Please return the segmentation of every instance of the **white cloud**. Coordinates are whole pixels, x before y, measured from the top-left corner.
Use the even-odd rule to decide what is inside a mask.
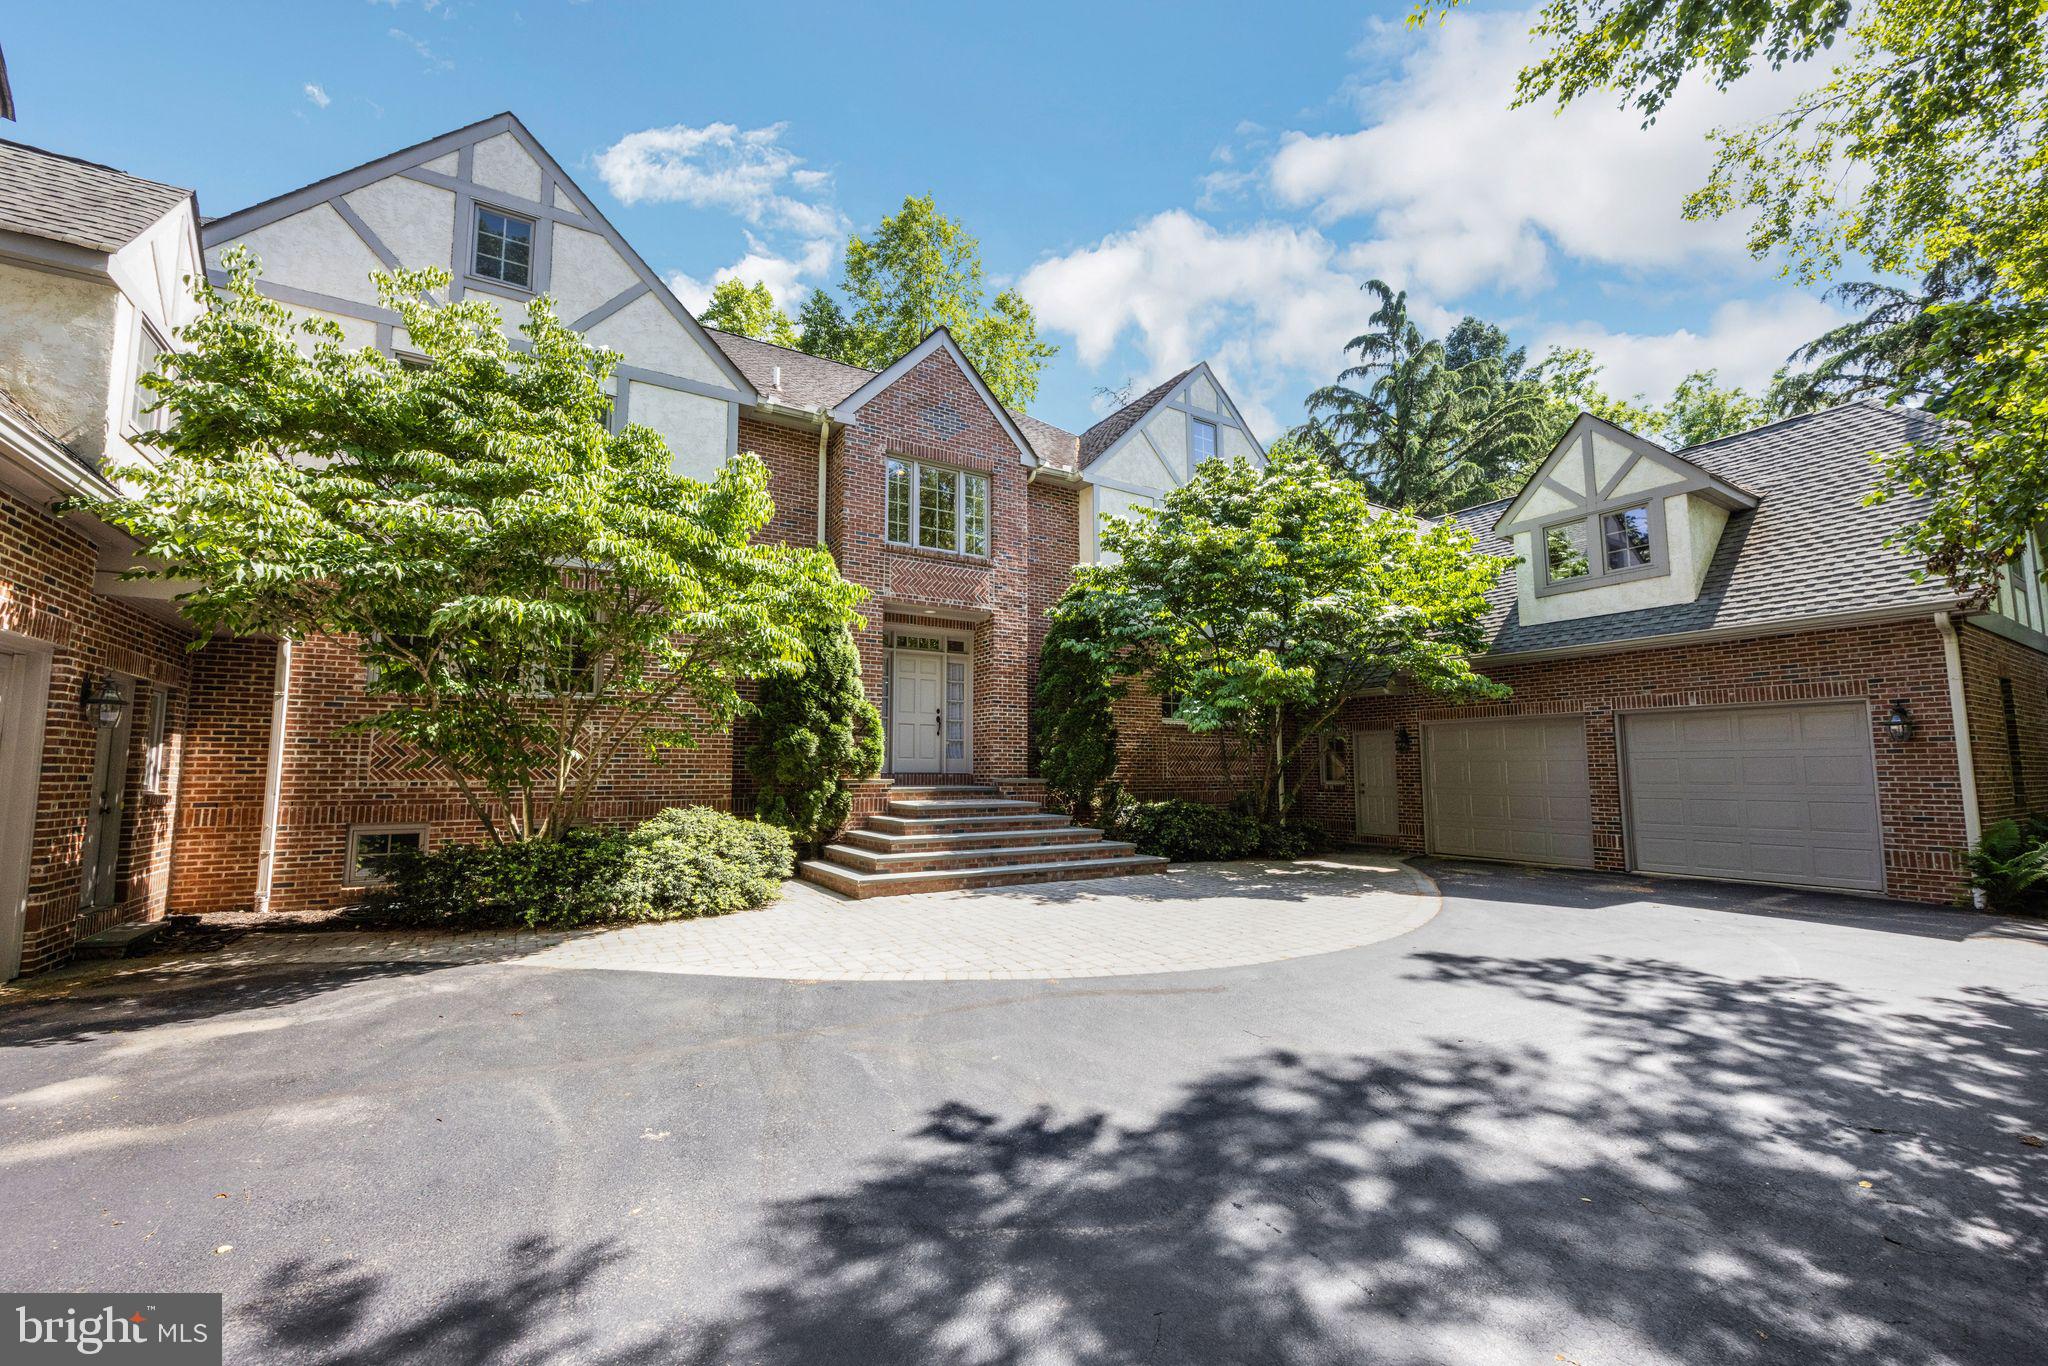
[[[681,124],[629,133],[597,156],[595,165],[608,188],[624,203],[683,203],[695,208],[724,210],[757,227],[780,227],[807,238],[828,237],[844,231],[845,221],[829,198],[830,174],[804,167],[802,159],[780,143],[786,124],[743,130],[731,123],[712,123],[698,129]]]
[[[1298,372],[1333,373],[1342,343],[1362,330],[1367,311],[1357,287],[1368,272],[1356,271],[1334,244],[1311,226],[1269,222],[1225,232],[1181,209],[1154,215],[1133,229],[1034,265],[1019,285],[1046,328],[1072,334],[1080,363],[1099,367],[1130,334],[1146,360],[1140,388],[1202,358],[1215,364],[1249,419],[1267,437],[1298,418],[1290,409],[1277,420],[1267,405],[1284,390],[1299,394]]]
[[[701,311],[716,284],[732,277],[750,283],[765,283],[779,306],[793,316],[811,287],[804,281],[822,279],[831,269],[838,246],[832,239],[817,239],[804,244],[793,257],[777,254],[750,235],[748,252],[732,264],[718,269],[708,280],[675,271],[667,278],[671,289],[693,313]]]
[[[1651,270],[1733,261],[1743,254],[1740,222],[1686,223],[1679,210],[1686,194],[1703,183],[1711,158],[1708,129],[1745,122],[1782,107],[1811,72],[1757,73],[1722,96],[1699,86],[1683,89],[1648,130],[1637,116],[1595,93],[1558,115],[1547,105],[1509,109],[1516,74],[1537,51],[1527,34],[1533,13],[1461,13],[1419,37],[1396,26],[1380,26],[1374,51],[1403,53],[1392,75],[1357,87],[1362,129],[1335,134],[1286,133],[1268,167],[1268,188],[1280,204],[1308,211],[1322,225],[1363,219],[1392,278],[1448,297],[1479,288],[1535,289],[1549,281],[1558,254],[1591,264]]]
[[[1703,332],[1685,328],[1662,334],[1618,332],[1597,324],[1564,324],[1537,330],[1531,352],[1539,355],[1550,346],[1587,347],[1606,368],[1602,387],[1619,396],[1642,394],[1659,403],[1668,397],[1677,381],[1694,370],[1718,369],[1720,383],[1739,385],[1757,393],[1794,349],[1845,320],[1848,316],[1816,296],[1788,292],[1762,300],[1734,300],[1717,307]]]
[[[324,109],[330,106],[331,98],[320,83],[308,82],[303,85],[302,89],[306,99],[319,108]]]
[[[388,37],[412,49],[425,63],[428,71],[438,71],[453,70],[454,63],[436,53],[427,42],[396,26],[387,30]]]

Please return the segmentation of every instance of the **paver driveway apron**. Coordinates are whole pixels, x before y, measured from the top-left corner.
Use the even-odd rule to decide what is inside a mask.
[[[502,962],[542,969],[597,969],[806,980],[987,980],[1124,976],[1243,966],[1352,949],[1408,932],[1435,916],[1440,903],[1433,883],[1403,862],[1384,856],[1350,853],[1294,863],[1247,862],[1183,866],[1169,874],[853,901],[795,882],[781,902],[761,911],[709,919],[570,933],[376,934],[333,933],[253,935],[210,957],[150,965],[152,971],[313,963],[388,962]]]

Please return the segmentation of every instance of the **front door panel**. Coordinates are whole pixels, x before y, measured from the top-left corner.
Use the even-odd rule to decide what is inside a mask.
[[[1398,834],[1397,790],[1395,772],[1395,737],[1392,731],[1356,731],[1353,740],[1356,832],[1360,837],[1391,838]]]
[[[940,771],[943,706],[944,656],[920,651],[897,650],[894,655],[892,668],[891,767],[897,773],[934,773]]]

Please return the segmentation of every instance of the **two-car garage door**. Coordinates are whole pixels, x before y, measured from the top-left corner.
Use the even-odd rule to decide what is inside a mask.
[[[1622,730],[1632,865],[1641,870],[1783,884],[1882,891],[1885,882],[1868,706],[1859,703],[1644,712],[1623,717]]]
[[[1882,891],[1884,885],[1882,843],[1867,704],[1856,702],[1740,708],[1673,709],[1626,714],[1619,718],[1630,866],[1636,870],[1793,885]],[[1425,728],[1425,817],[1430,850],[1448,855],[1565,866],[1593,865],[1591,798],[1583,720],[1577,716],[1503,719],[1433,724]]]

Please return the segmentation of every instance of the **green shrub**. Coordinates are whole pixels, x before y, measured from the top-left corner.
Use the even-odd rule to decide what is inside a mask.
[[[559,838],[515,844],[448,844],[430,852],[400,851],[377,861],[383,880],[353,913],[367,923],[412,928],[562,928],[611,922],[684,919],[757,907],[775,899],[795,860],[791,836],[776,827],[700,807],[664,810],[630,833],[577,828]]]
[[[883,757],[881,716],[862,690],[859,653],[847,630],[836,627],[805,636],[810,658],[801,675],[771,677],[762,683],[756,711],[761,738],[748,749],[747,764],[759,785],[758,816],[790,832],[808,847],[822,843],[844,826],[852,808],[851,783],[878,773]]]
[[[669,920],[721,914],[766,905],[780,894],[780,885],[794,870],[794,847],[790,832],[768,823],[743,819],[704,807],[667,809],[642,824],[630,837],[619,892],[618,916],[634,920]]]
[[[626,837],[621,833],[577,828],[556,839],[507,844],[448,844],[429,852],[402,850],[376,861],[383,879],[354,913],[372,924],[419,928],[557,928],[601,921],[616,916],[616,888],[626,863]]]
[[[1258,854],[1262,857],[1292,860],[1327,851],[1333,842],[1326,831],[1320,826],[1304,821],[1267,822],[1259,828]]]
[[[1111,675],[1098,624],[1085,615],[1056,615],[1042,646],[1033,720],[1037,770],[1047,782],[1049,800],[1068,811],[1077,821],[1092,821],[1101,787],[1109,780],[1117,765],[1117,734],[1112,707],[1122,687]]]
[[[1177,798],[1154,801],[1141,801],[1125,798],[1110,813],[1109,826],[1112,837],[1134,843],[1140,851],[1177,862],[1242,859],[1259,852],[1260,830],[1256,821],[1239,813],[1200,802]]]
[[[2048,909],[2048,823],[2031,817],[2024,825],[2010,818],[1998,821],[1983,831],[1978,844],[1965,855],[1973,887],[1982,892],[1988,909],[2008,913],[2041,914]]]

